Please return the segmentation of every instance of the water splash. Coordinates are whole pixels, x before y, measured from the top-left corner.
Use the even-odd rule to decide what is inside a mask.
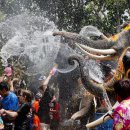
[[[86,37],[90,38],[91,36],[95,36],[99,37],[103,34],[95,27],[90,25],[89,26],[85,26],[81,29],[80,34]]]
[[[103,83],[103,79],[104,75],[101,68],[100,63],[98,63],[94,60],[86,60],[86,62],[85,67],[89,68],[89,76],[94,80],[99,83]],[[95,27],[90,25],[88,26],[84,26],[81,30],[79,34],[85,37],[90,38],[94,36],[95,37],[99,37],[103,34]]]
[[[12,56],[19,56],[19,60],[21,56],[22,57],[27,56],[29,59],[33,64],[34,65],[29,66],[27,69],[26,73],[30,75],[33,74],[41,73],[42,72],[46,73],[54,64],[55,59],[57,56],[58,50],[59,52],[60,45],[59,41],[60,41],[59,37],[53,37],[52,34],[53,31],[57,29],[56,28],[55,24],[43,16],[33,14],[28,12],[23,12],[25,13],[15,16],[14,16],[8,19],[4,22],[0,23],[0,34],[2,37],[1,42],[5,37],[7,42],[3,42],[3,46],[1,50],[0,54],[2,58],[3,65],[7,66],[7,60]]]

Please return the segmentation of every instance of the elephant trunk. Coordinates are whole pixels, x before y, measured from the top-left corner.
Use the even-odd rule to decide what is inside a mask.
[[[84,59],[80,56],[77,55],[76,57],[75,55],[70,57],[69,56],[69,60],[75,60],[79,63],[79,67],[81,79],[84,86],[90,93],[96,96],[103,98],[103,94],[104,90],[102,86],[100,86],[93,84],[93,83],[90,78],[89,75],[89,71],[85,73],[84,72],[83,67],[84,69]]]
[[[60,31],[58,32],[54,32],[53,34],[54,36],[59,35],[64,36],[62,37],[68,38],[75,41],[75,42],[87,45],[87,46],[98,49],[107,49],[111,48],[114,44],[113,42],[106,39],[100,40],[95,40],[97,41],[93,40],[92,40],[79,34],[75,33],[67,32]]]

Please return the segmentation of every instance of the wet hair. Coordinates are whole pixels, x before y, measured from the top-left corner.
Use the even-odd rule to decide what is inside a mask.
[[[128,79],[124,79],[117,81],[114,85],[114,89],[116,94],[122,98],[123,100],[130,96],[130,80]]]
[[[5,89],[7,91],[9,91],[8,83],[6,82],[1,82],[0,85],[0,90],[4,90]]]
[[[32,91],[21,89],[20,88],[18,96],[19,95],[25,97],[27,102],[31,102],[33,97],[32,93],[30,92]]]

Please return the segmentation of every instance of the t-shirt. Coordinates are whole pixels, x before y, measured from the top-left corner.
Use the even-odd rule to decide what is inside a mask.
[[[50,88],[47,88],[43,95],[43,96],[40,101],[39,106],[38,115],[40,119],[41,124],[42,123],[49,124],[50,122],[50,114],[49,116],[50,108],[49,103],[50,103],[52,99],[52,95],[49,89]]]
[[[24,105],[23,103],[18,111],[18,115],[15,120],[15,129],[13,130],[30,130],[31,126],[30,128],[31,113],[30,115],[31,104],[29,103],[24,103]]]
[[[1,104],[3,109],[8,110],[17,111],[19,107],[18,98],[13,92],[9,92],[9,94],[5,97],[2,99]]]
[[[39,101],[35,100],[37,101],[33,101],[35,102],[32,104],[32,106],[35,110],[37,114],[38,113],[39,105]]]
[[[40,120],[38,116],[36,115],[34,115],[33,121],[34,125],[37,125],[37,128],[34,130],[40,130]]]
[[[54,110],[56,110],[56,112],[50,112],[51,119],[57,121],[61,120],[60,119],[60,104],[57,102],[52,102],[50,103],[51,105],[50,109],[51,108]]]
[[[12,92],[9,92],[8,95],[1,100],[1,107],[6,110],[17,111],[19,107],[18,99],[16,95]],[[12,118],[9,116],[3,116],[2,118],[4,121],[4,123],[9,123],[14,121],[14,118]]]
[[[113,130],[130,130],[130,97],[124,100],[115,108],[113,116],[114,121]]]
[[[53,119],[59,121],[60,119],[60,105],[61,104],[57,103],[56,102],[54,110],[58,111],[57,112],[53,112]]]

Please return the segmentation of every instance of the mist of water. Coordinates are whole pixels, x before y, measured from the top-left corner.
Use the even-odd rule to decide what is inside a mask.
[[[42,72],[46,73],[54,64],[54,62],[60,47],[60,42],[59,44],[60,39],[57,37],[53,37],[52,34],[53,31],[56,30],[56,27],[54,23],[50,21],[46,18],[42,16],[38,16],[31,14],[27,12],[24,12],[24,13],[10,18],[8,19],[4,22],[0,23],[0,33],[2,36],[2,37],[7,39],[7,40],[6,44],[5,42],[1,50],[0,54],[2,58],[3,65],[6,66],[7,64],[7,59],[11,57],[12,56],[19,56],[19,58],[25,55],[28,56],[30,61],[33,62],[33,66],[31,66],[28,68],[26,73],[31,74],[35,74],[41,72]]]
[[[96,36],[99,37],[103,34],[95,27],[90,25],[89,26],[85,26],[81,29],[80,34],[81,35],[82,35],[89,38],[93,36],[96,37]]]

